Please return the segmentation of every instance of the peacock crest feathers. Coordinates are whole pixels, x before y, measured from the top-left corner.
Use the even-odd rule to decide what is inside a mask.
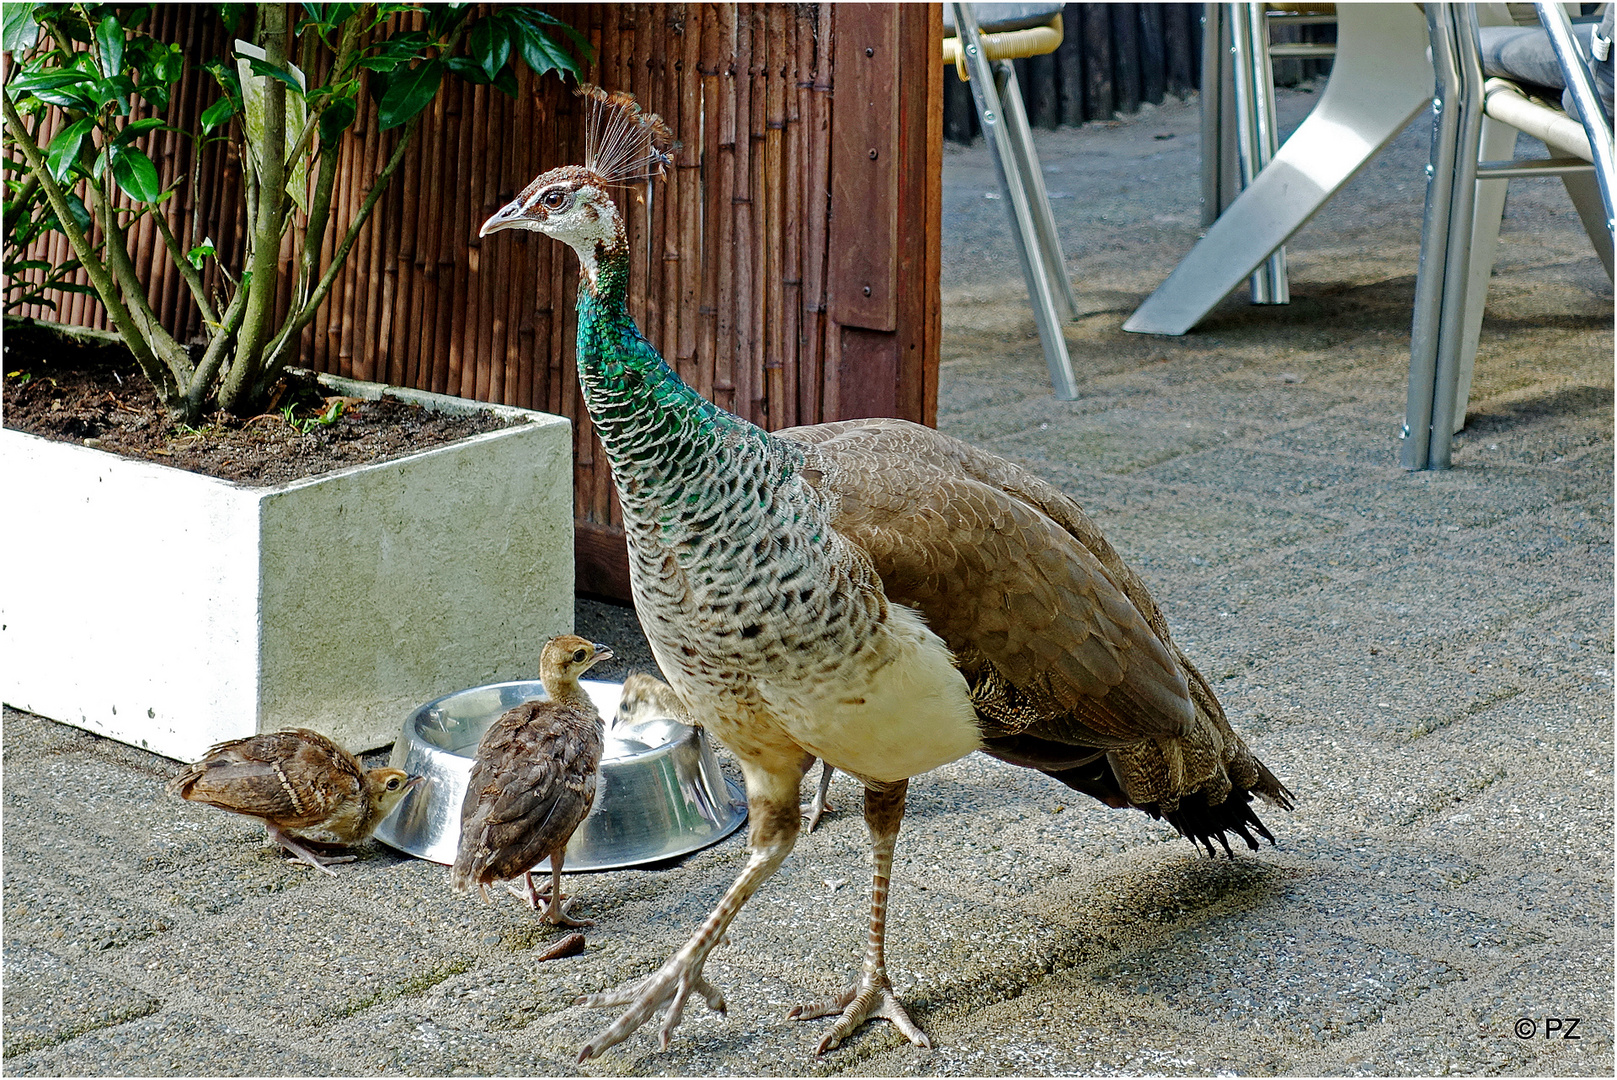
[[[586,102],[586,149],[584,167],[595,173],[603,185],[622,185],[655,178],[663,174],[672,161],[672,153],[680,147],[667,125],[658,115],[643,110],[630,93],[623,91],[608,91],[596,85],[580,84],[576,91]]]

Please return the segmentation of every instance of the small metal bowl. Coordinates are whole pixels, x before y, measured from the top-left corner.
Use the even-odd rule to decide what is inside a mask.
[[[665,717],[607,730],[595,804],[567,845],[565,872],[616,869],[673,858],[709,846],[734,832],[747,817],[743,792],[724,778],[704,732]],[[406,720],[389,764],[425,778],[378,827],[375,834],[383,843],[412,855],[446,865],[454,862],[459,842],[461,808],[479,742],[486,729],[506,711],[526,701],[547,699],[542,682],[522,681],[481,686],[453,693],[418,707]],[[609,724],[621,696],[621,683],[581,680],[581,684]],[[533,869],[549,868],[548,858]]]

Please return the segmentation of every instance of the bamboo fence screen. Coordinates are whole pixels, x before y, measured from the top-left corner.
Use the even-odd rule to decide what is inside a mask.
[[[625,195],[632,264],[630,306],[646,336],[687,381],[711,400],[770,429],[862,415],[895,415],[935,422],[942,122],[941,9],[938,5],[824,4],[557,5],[547,9],[582,32],[597,50],[589,81],[633,92],[643,106],[663,116],[682,143],[667,181]],[[581,103],[554,75],[536,80],[523,68],[515,101],[489,87],[446,80],[324,305],[303,335],[301,364],[315,370],[559,413],[574,420],[575,515],[580,589],[626,598],[628,573],[621,521],[607,466],[580,399],[573,361],[578,260],[543,235],[510,231],[479,241],[477,227],[542,170],[582,160]],[[202,148],[157,131],[147,145],[165,184],[187,171],[200,181],[165,209],[181,242],[213,238],[223,263],[242,266],[245,227],[239,163],[223,141]],[[378,132],[372,106],[344,138],[323,266],[359,209],[366,185],[395,147],[400,131]],[[162,323],[183,340],[200,330],[200,312],[158,250],[162,240],[149,220],[137,226],[131,245]],[[154,32],[197,61],[226,54],[229,42],[210,6],[158,5]],[[171,101],[168,122],[182,127],[216,98],[209,75],[192,71]],[[105,311],[94,297],[57,293],[59,309],[23,313],[106,329]],[[298,253],[288,241],[281,254],[284,303]],[[48,257],[66,258],[65,241],[53,233]],[[847,86],[840,108],[835,91],[840,66]]]

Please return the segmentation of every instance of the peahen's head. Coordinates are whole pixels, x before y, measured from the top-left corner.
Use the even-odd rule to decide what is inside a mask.
[[[641,110],[629,93],[609,93],[595,86],[581,85],[577,92],[586,99],[586,163],[560,167],[541,174],[480,227],[480,237],[509,227],[538,231],[570,245],[578,254],[587,280],[593,285],[601,259],[627,249],[623,221],[607,188],[653,179],[665,170],[675,145],[668,127],[657,115]]]

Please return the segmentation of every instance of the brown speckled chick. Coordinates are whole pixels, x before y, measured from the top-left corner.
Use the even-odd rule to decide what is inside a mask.
[[[364,769],[356,757],[319,732],[307,729],[289,729],[225,742],[214,745],[203,759],[169,781],[166,790],[183,798],[262,820],[271,839],[299,860],[330,875],[329,864],[354,860],[354,855],[319,856],[306,845],[351,845],[367,839],[380,821],[420,779],[395,768]]]
[[[563,913],[560,879],[567,843],[592,806],[603,749],[604,722],[577,679],[594,664],[613,657],[610,648],[573,635],[565,635],[548,642],[541,655],[541,676],[549,701],[529,701],[504,713],[482,738],[462,808],[462,831],[457,858],[451,870],[451,884],[462,893],[479,887],[487,900],[489,883],[523,878],[528,903],[537,910],[540,896],[529,871],[548,855],[552,871],[546,919],[558,925],[584,926],[590,923],[571,919]]]

